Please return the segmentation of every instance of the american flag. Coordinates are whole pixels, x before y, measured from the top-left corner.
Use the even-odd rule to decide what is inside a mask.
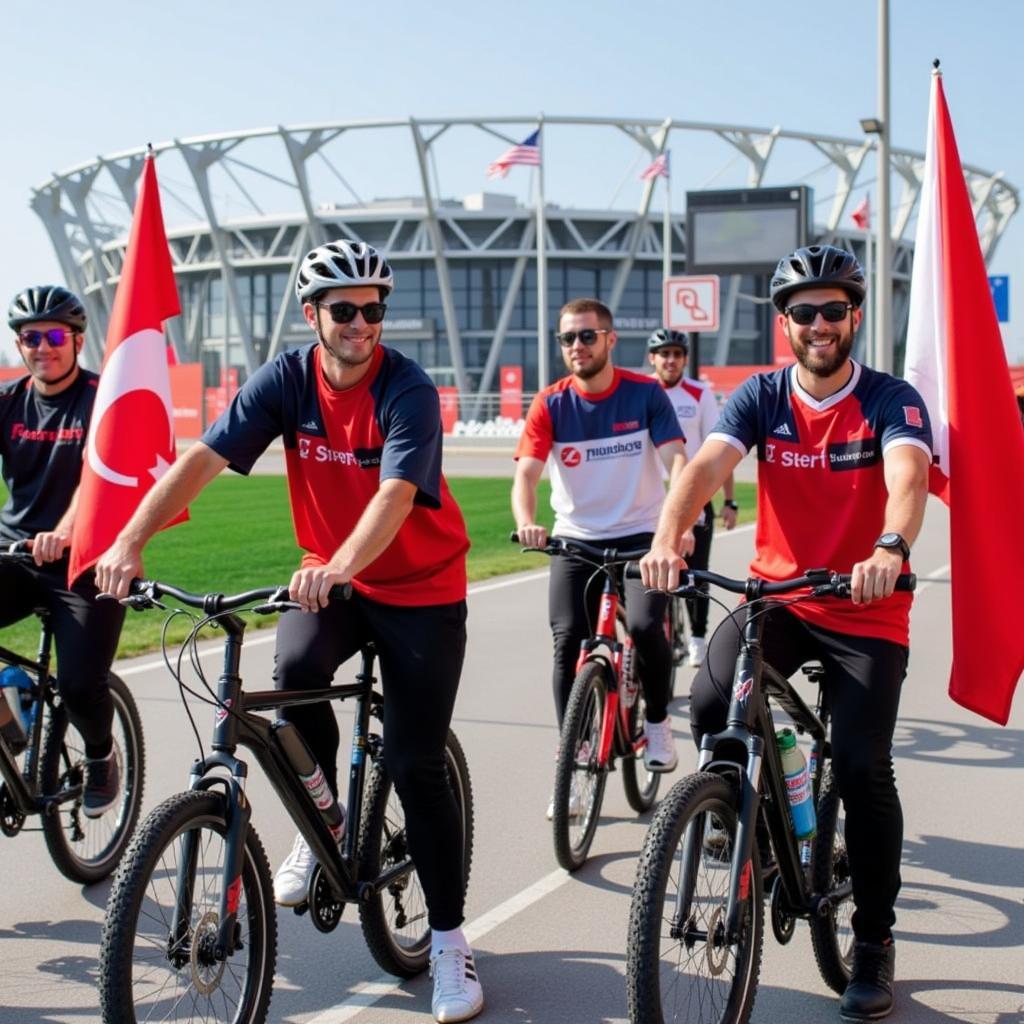
[[[665,151],[656,158],[640,175],[640,179],[645,181],[660,177],[669,177],[669,151]]]
[[[511,166],[518,165],[540,166],[540,157],[538,141],[540,129],[537,129],[520,143],[512,146],[496,160],[487,166],[487,178],[506,177]]]

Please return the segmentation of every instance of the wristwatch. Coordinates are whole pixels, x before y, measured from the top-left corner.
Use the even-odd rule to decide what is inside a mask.
[[[910,555],[910,548],[903,536],[895,532],[885,532],[876,541],[874,546],[885,548],[891,550],[897,550],[901,553],[903,560],[908,560]]]
[[[738,505],[735,501],[730,499],[723,500],[723,508],[728,508],[737,511],[738,509]]]

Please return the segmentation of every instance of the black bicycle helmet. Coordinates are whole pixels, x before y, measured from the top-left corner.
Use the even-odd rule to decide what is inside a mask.
[[[8,311],[8,325],[16,331],[31,323],[43,321],[53,321],[65,324],[78,334],[85,330],[87,317],[83,303],[76,295],[64,287],[56,285],[41,285],[28,288],[17,294],[10,304]]]
[[[685,333],[663,328],[655,331],[649,337],[647,344],[647,352],[653,352],[665,347],[681,347],[684,353],[688,353],[688,343]]]
[[[851,252],[829,245],[813,245],[799,248],[779,261],[771,280],[770,289],[771,300],[781,313],[785,310],[790,295],[801,289],[825,286],[834,286],[844,289],[850,297],[851,302],[858,307],[862,304],[866,293],[865,276],[860,264]]]

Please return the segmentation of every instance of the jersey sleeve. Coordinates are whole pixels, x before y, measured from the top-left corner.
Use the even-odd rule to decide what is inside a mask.
[[[898,445],[908,444],[920,447],[931,457],[933,452],[930,422],[925,402],[913,386],[905,381],[893,379],[891,391],[885,403],[880,437],[883,455],[889,449]]]
[[[730,443],[745,455],[757,443],[758,423],[758,378],[756,375],[747,379],[731,396],[709,437]]]
[[[277,359],[260,367],[246,382],[235,396],[228,408],[207,430],[200,440],[228,461],[233,470],[247,475],[271,442],[283,433],[283,393],[282,368]]]
[[[701,426],[700,437],[705,440],[713,431],[719,419],[719,407],[713,391],[709,387],[702,392],[699,404],[699,414]]]
[[[539,392],[532,400],[514,456],[517,460],[522,457],[533,457],[543,462],[547,460],[553,445],[553,426],[545,395]]]
[[[442,430],[439,395],[435,387],[426,380],[402,390],[389,407],[382,423],[384,438],[380,469],[380,480],[399,479],[414,485],[417,489],[414,503],[434,509],[441,508],[442,488]]]
[[[674,407],[661,385],[652,385],[647,388],[650,394],[649,403],[649,431],[653,442],[658,447],[673,441],[685,442],[685,437]]]

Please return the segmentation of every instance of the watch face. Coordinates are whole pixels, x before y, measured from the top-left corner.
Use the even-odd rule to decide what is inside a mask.
[[[889,547],[896,547],[900,546],[900,536],[895,533],[885,533],[879,538],[878,545]]]

